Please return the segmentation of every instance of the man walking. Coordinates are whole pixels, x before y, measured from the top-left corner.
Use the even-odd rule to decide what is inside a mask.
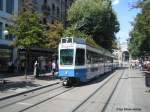
[[[56,68],[56,64],[54,60],[52,63],[52,71],[53,77],[55,74]]]
[[[38,75],[38,63],[39,62],[35,61],[34,66],[34,77],[35,79]]]

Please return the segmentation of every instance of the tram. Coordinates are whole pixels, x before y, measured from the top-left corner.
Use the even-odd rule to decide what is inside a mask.
[[[113,71],[112,70],[114,65],[113,64],[113,60],[114,56],[108,51],[102,48],[96,48],[89,45],[88,45],[84,39],[72,37],[67,37],[65,38],[61,38],[61,42],[60,42],[58,51],[59,65],[59,78],[60,76],[63,81],[63,85],[66,86],[68,86],[73,85],[80,82],[86,82],[107,72]]]

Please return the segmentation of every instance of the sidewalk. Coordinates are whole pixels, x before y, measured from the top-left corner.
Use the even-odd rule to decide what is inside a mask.
[[[52,85],[60,82],[60,81],[57,77],[51,76],[42,76],[38,78],[35,79],[33,76],[34,75],[30,75],[26,77],[28,78],[26,80],[25,76],[21,76],[7,77],[5,78],[4,76],[4,80],[7,82],[3,84],[4,83],[0,82],[0,100],[4,98],[5,98],[19,94],[29,92],[27,91],[32,91],[38,89],[49,86],[50,85]]]

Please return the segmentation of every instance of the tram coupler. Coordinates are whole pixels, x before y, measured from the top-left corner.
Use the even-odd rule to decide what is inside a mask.
[[[68,78],[63,77],[65,78],[62,78],[63,82],[62,85],[65,86],[72,86],[72,82],[71,78],[67,77]]]

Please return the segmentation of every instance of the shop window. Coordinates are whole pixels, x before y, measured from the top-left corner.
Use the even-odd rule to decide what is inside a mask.
[[[1,27],[3,27],[3,23],[1,21],[0,23],[0,39],[2,39],[3,28]]]
[[[3,0],[0,0],[0,9],[2,12],[3,8]]]
[[[13,14],[14,10],[14,0],[6,0],[6,12],[12,14]]]
[[[52,4],[52,13],[54,16],[55,12],[55,4]]]
[[[9,64],[8,63],[12,61],[12,49],[10,48],[1,48],[4,46],[0,46],[0,71],[8,71],[9,67]]]
[[[51,6],[48,6],[47,0],[44,0],[42,7],[41,8],[43,13],[45,13],[43,14],[47,16],[50,15],[51,8],[49,7]]]
[[[68,0],[65,0],[65,8],[68,8]]]
[[[57,8],[57,16],[58,18],[60,14],[60,10],[58,6]]]

